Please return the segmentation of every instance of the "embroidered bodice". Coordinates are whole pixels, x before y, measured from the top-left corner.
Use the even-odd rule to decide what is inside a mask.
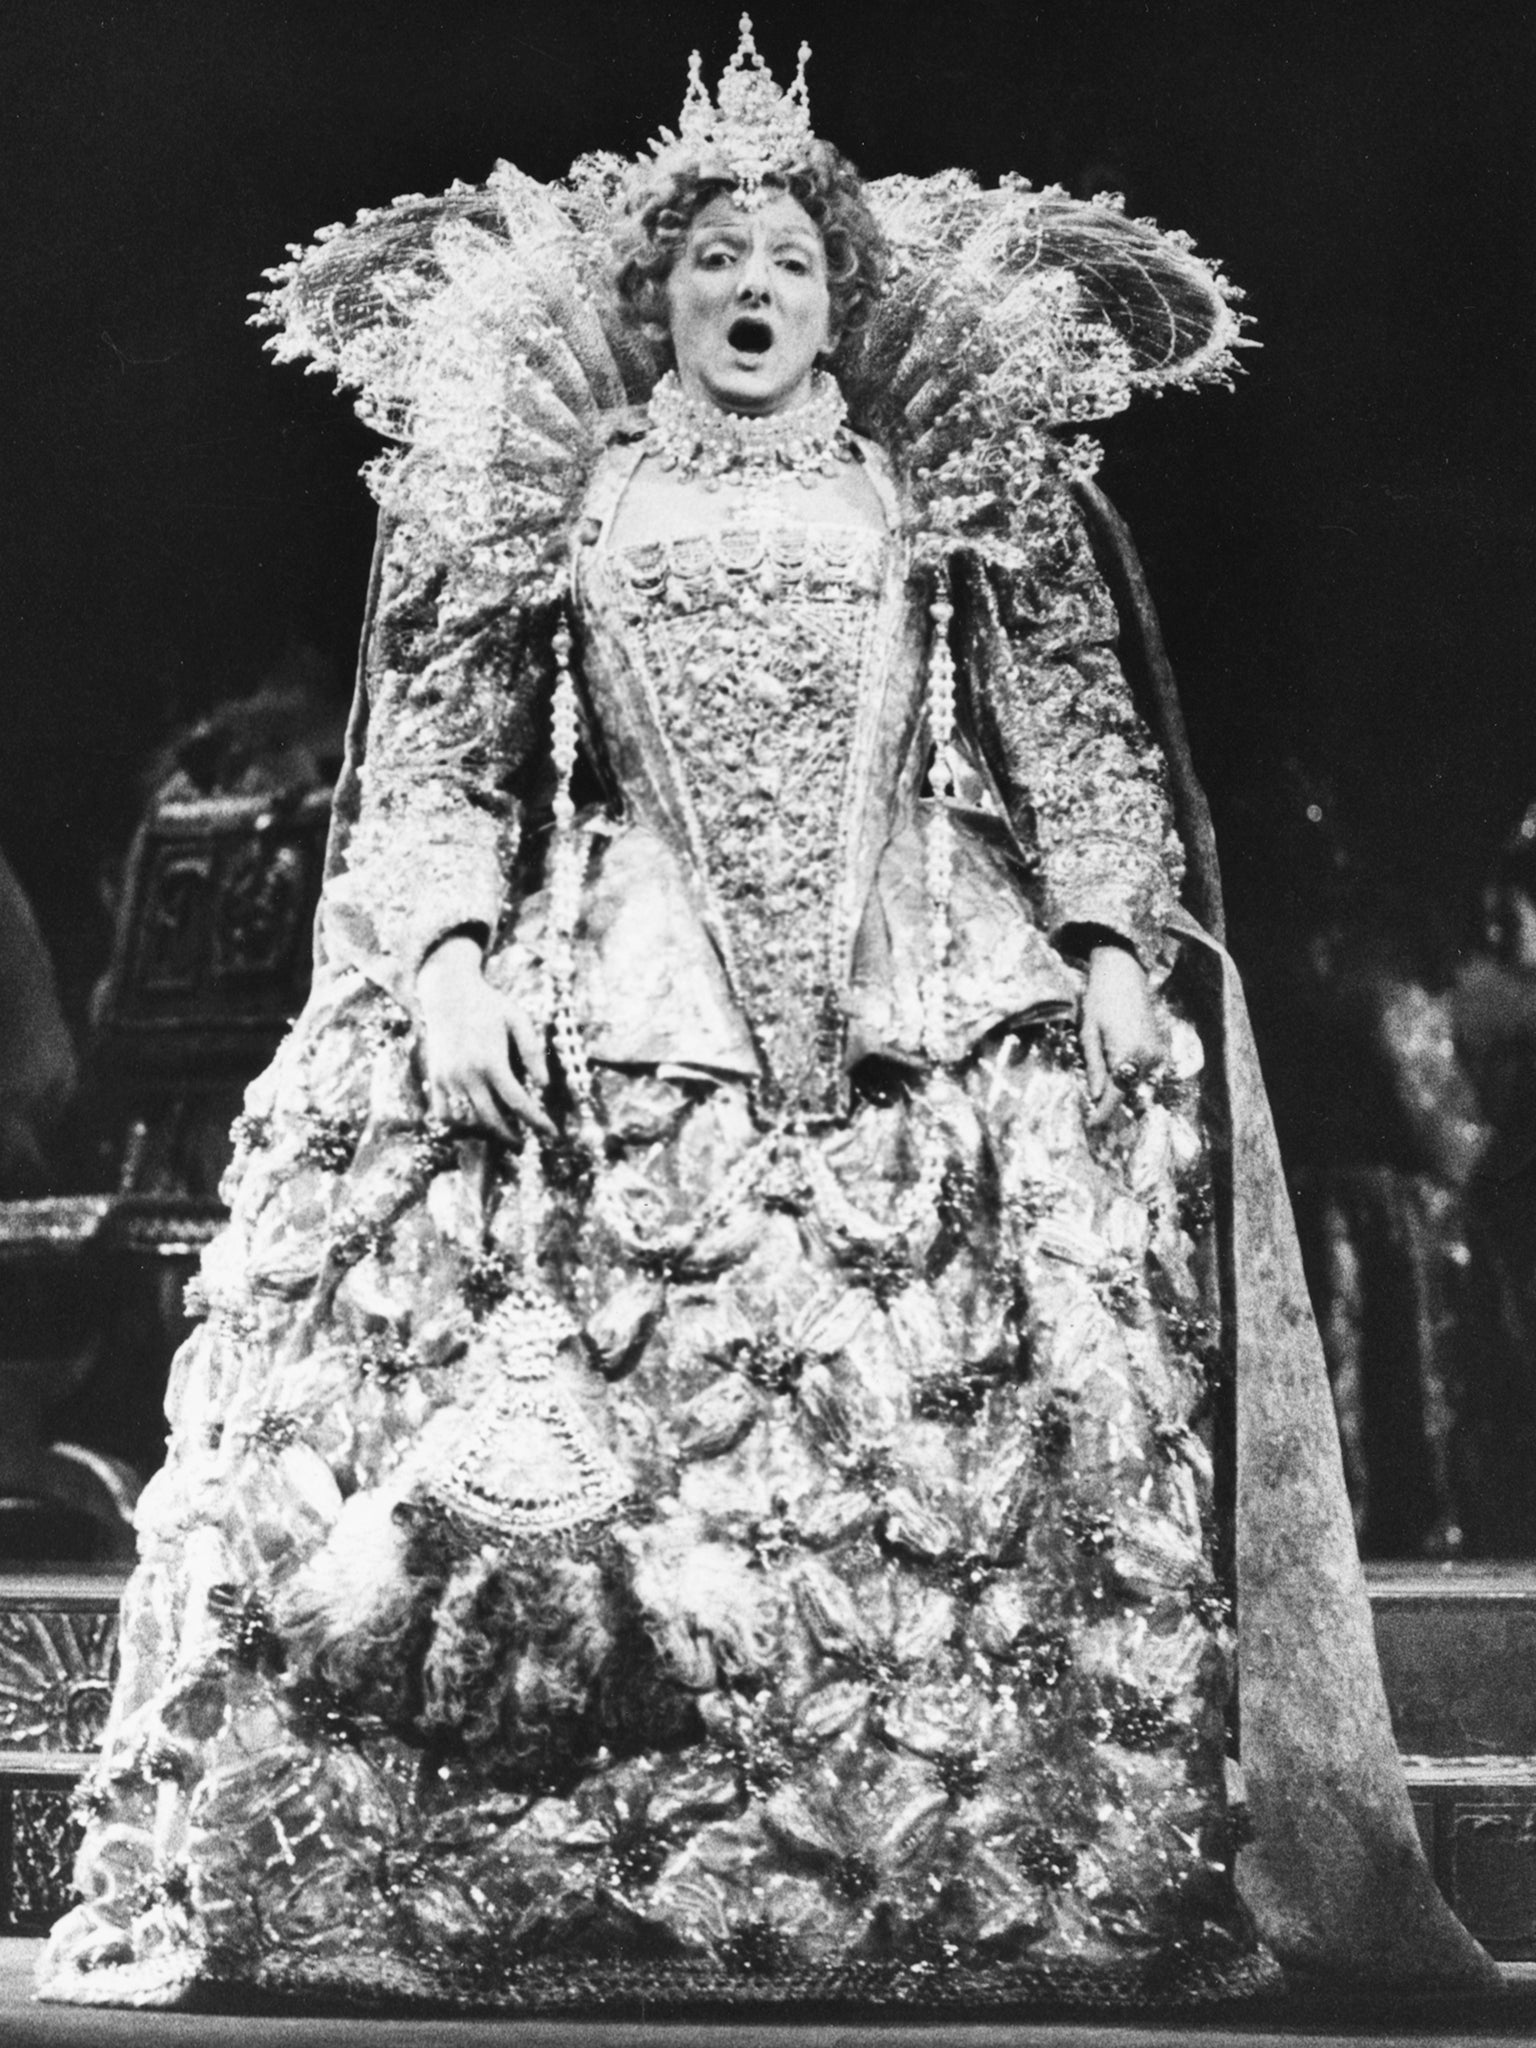
[[[962,553],[944,566],[955,592],[956,742],[976,764],[977,804],[993,803],[1019,861],[967,825],[936,848],[922,780],[929,754],[936,583],[901,488],[872,443],[815,485],[709,491],[659,474],[621,421],[573,514],[568,544],[573,664],[606,797],[578,903],[573,988],[590,1057],[617,1066],[689,1064],[763,1079],[765,1105],[841,1110],[843,1065],[873,1052],[913,1065],[952,1060],[995,1024],[1061,998],[1059,961],[1032,943],[1093,926],[1113,930],[1157,967],[1182,864],[1156,749],[1137,718],[1112,648],[1116,617],[1061,476],[1044,469],[1031,486],[1029,561],[1007,570]],[[367,707],[337,799],[337,831],[321,919],[321,971],[355,965],[411,1008],[419,964],[447,931],[482,930],[523,1008],[547,1023],[546,895],[515,886],[536,868],[551,742],[552,614],[498,602],[496,543],[445,555],[434,527],[404,518],[388,528],[366,661]],[[939,899],[948,903],[944,985],[931,1003]],[[518,865],[529,818],[535,858]]]
[[[840,1076],[841,1032],[836,963],[846,939],[842,884],[859,708],[872,686],[881,597],[897,551],[893,539],[874,527],[773,519],[601,551],[589,587],[595,631],[618,635],[629,667],[648,695],[684,801],[686,825],[728,974],[762,1056],[767,1099],[809,1109],[830,1105]]]

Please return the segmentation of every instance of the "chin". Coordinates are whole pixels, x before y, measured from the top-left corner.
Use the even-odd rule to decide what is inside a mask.
[[[758,374],[737,372],[712,381],[705,387],[708,396],[722,408],[755,414],[768,413],[782,408],[793,402],[800,390],[799,384],[789,387],[765,382]]]
[[[716,405],[728,409],[754,412],[770,409],[775,401],[776,393],[766,389],[750,376],[738,374],[711,381],[705,387],[706,393]]]

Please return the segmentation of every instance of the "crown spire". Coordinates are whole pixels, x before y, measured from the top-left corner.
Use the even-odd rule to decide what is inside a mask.
[[[736,188],[739,202],[748,207],[762,203],[767,179],[785,173],[803,159],[813,139],[806,81],[809,44],[801,43],[796,74],[788,89],[780,89],[756,47],[750,15],[741,15],[739,46],[723,72],[713,101],[703,80],[701,54],[695,49],[690,58],[688,83],[676,136],[666,135],[653,147],[658,164],[667,168],[691,166],[705,175],[726,177]]]

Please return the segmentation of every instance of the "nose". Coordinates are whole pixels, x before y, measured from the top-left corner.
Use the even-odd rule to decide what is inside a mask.
[[[771,272],[766,251],[760,246],[754,246],[744,259],[738,278],[737,297],[743,303],[760,304],[769,297],[771,289]]]

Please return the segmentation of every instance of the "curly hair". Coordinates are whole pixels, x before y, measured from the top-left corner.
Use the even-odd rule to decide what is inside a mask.
[[[772,174],[764,183],[796,200],[819,229],[826,258],[833,333],[839,343],[864,325],[884,286],[889,260],[888,244],[868,205],[859,173],[832,145],[816,139],[800,162],[783,174]],[[729,179],[690,167],[670,173],[660,171],[630,195],[615,235],[615,287],[622,308],[656,342],[668,349],[665,286],[694,219],[712,199],[735,189]]]

